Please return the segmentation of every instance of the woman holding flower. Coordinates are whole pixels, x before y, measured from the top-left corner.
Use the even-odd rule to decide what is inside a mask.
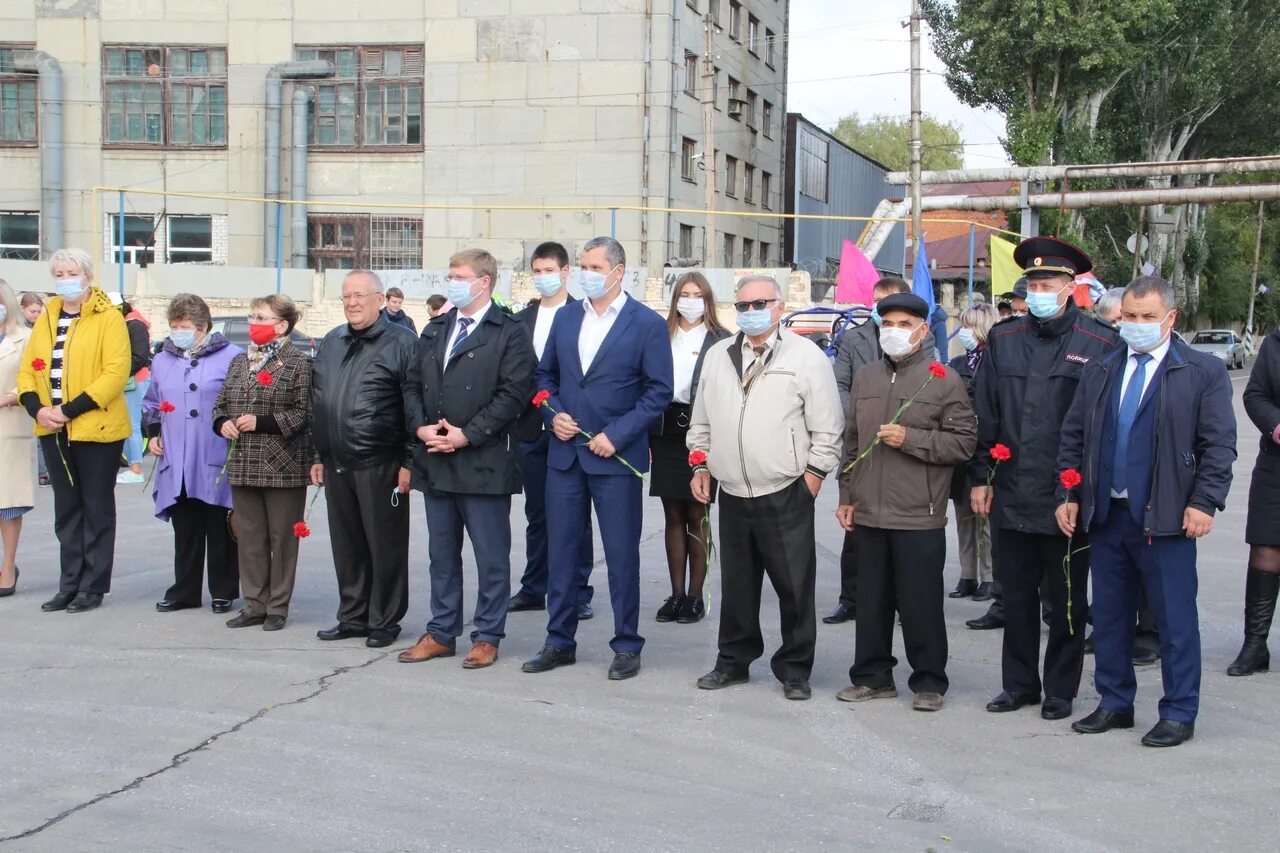
[[[151,363],[151,380],[142,402],[143,433],[150,438],[150,452],[157,457],[153,495],[157,517],[172,523],[174,534],[174,582],[155,606],[160,613],[200,607],[202,582],[207,555],[209,588],[213,613],[227,613],[240,592],[236,544],[230,533],[231,488],[225,477],[220,482],[216,476],[227,460],[228,441],[211,430],[213,410],[233,359],[244,352],[217,332],[210,333],[210,308],[198,295],[178,294],[167,307],[170,334]]]
[[[302,519],[312,457],[308,428],[310,424],[311,360],[288,340],[301,315],[291,298],[277,294],[252,301],[249,319],[251,346],[231,361],[213,412],[213,431],[231,443],[224,467],[210,472],[215,481],[230,483],[245,609],[226,623],[231,629],[259,625],[270,632],[284,628],[294,585],[299,540],[293,526]]]
[[[132,431],[123,391],[130,372],[131,354],[126,322],[105,293],[94,285],[92,260],[82,249],[60,249],[49,259],[55,293],[32,329],[20,364],[17,385],[21,403],[36,421],[35,432],[45,453],[54,495],[55,529],[60,545],[61,573],[58,593],[42,605],[42,611],[84,612],[97,608],[110,588],[114,557],[116,513],[114,492],[122,445]]]

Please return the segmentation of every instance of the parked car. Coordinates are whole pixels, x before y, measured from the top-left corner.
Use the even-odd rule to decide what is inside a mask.
[[[1229,369],[1243,368],[1247,359],[1247,353],[1243,342],[1236,333],[1230,330],[1219,330],[1211,329],[1196,332],[1191,340],[1190,345],[1193,349],[1213,355],[1224,360]]]

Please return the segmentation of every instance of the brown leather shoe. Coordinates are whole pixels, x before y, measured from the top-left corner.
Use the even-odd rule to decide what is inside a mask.
[[[437,642],[429,633],[424,633],[413,647],[400,653],[398,657],[399,662],[409,663],[426,661],[438,657],[450,657],[456,653],[454,647],[444,645]]]
[[[483,641],[476,641],[462,663],[463,668],[471,669],[482,668],[490,666],[495,662],[498,656],[498,647],[494,644]]]

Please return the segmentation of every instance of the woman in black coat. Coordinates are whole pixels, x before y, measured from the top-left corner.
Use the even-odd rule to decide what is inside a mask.
[[[1266,642],[1280,589],[1280,327],[1263,340],[1258,357],[1243,395],[1244,406],[1249,417],[1261,432],[1260,448],[1250,486],[1246,532],[1246,542],[1251,546],[1245,591],[1244,644],[1238,656],[1228,669],[1228,675],[1242,676],[1269,669],[1269,653]]]
[[[651,495],[661,498],[665,516],[665,544],[671,583],[671,594],[657,612],[656,619],[661,622],[695,623],[706,614],[702,595],[707,566],[705,519],[707,507],[694,499],[691,490],[692,470],[688,462],[686,440],[692,407],[704,358],[709,348],[730,334],[718,321],[711,285],[701,273],[689,272],[679,278],[674,287],[667,320],[673,356],[674,397],[660,421],[651,430]],[[713,483],[711,495],[714,501],[715,488]]]

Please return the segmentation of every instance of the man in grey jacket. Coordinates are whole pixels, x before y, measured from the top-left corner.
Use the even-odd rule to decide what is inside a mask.
[[[723,571],[719,634],[719,655],[714,669],[698,680],[700,689],[717,689],[748,681],[749,665],[764,653],[759,616],[762,579],[767,573],[779,599],[782,642],[770,664],[788,699],[808,699],[812,695],[809,680],[816,639],[814,502],[824,480],[838,465],[844,420],[835,383],[822,351],[788,330],[778,328],[784,307],[782,289],[771,276],[749,276],[738,282],[736,307],[740,333],[713,346],[705,357],[687,439],[694,471],[691,486],[695,499],[708,503],[712,476],[720,482],[719,539]]]

